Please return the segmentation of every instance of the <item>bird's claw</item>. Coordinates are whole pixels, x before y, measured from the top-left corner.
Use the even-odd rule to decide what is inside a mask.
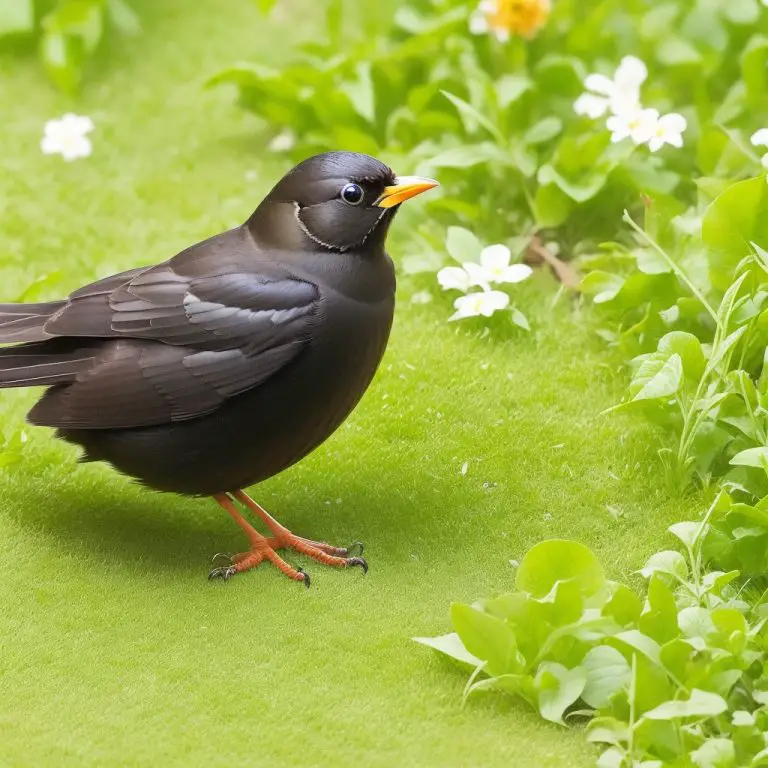
[[[215,564],[217,560],[221,559],[227,561],[231,563],[233,559],[233,555],[226,553],[219,552],[215,554],[212,558],[211,562]]]
[[[365,575],[368,571],[368,566],[367,562],[364,558],[360,557],[351,557],[346,560],[346,567],[361,567]]]
[[[300,567],[297,569],[298,573],[302,574],[303,578],[302,580],[306,588],[309,589],[311,581],[309,574]]]
[[[355,551],[360,556],[362,556],[364,549],[364,545],[362,541],[357,541],[345,548],[346,556],[351,556]]]
[[[209,573],[208,578],[210,580],[217,578],[221,578],[225,581],[229,580],[236,574],[237,570],[233,564],[229,566],[219,567],[215,568]]]

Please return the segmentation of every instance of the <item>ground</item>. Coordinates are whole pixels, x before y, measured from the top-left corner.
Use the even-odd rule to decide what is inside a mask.
[[[364,539],[371,572],[333,572],[295,557],[314,577],[309,592],[266,566],[224,584],[205,580],[212,553],[242,548],[241,533],[213,502],[149,493],[100,465],[76,465],[77,450],[54,441],[47,430],[32,430],[22,463],[0,470],[0,761],[7,766],[296,765],[578,767],[592,765],[595,756],[580,732],[544,724],[523,706],[496,693],[460,704],[464,675],[409,638],[448,631],[450,603],[509,589],[514,571],[510,562],[543,537],[570,537],[594,547],[612,577],[628,577],[663,540],[665,525],[692,514],[699,500],[666,501],[658,482],[657,435],[637,420],[599,414],[618,397],[623,382],[611,357],[589,329],[589,315],[564,298],[550,308],[556,287],[546,274],[521,289],[520,305],[532,321],[532,334],[497,329],[489,336],[448,324],[449,302],[410,305],[411,284],[403,280],[392,342],[371,391],[344,427],[309,459],[252,491],[281,521],[302,535],[342,543]],[[182,247],[243,220],[287,164],[265,155],[263,138],[226,91],[201,91],[203,77],[238,58],[275,59],[286,46],[246,0],[172,0],[156,6],[145,1],[145,35],[122,43],[99,63],[75,109],[96,121],[93,157],[70,165],[39,153],[42,123],[73,107],[46,84],[34,59],[0,56],[0,164],[0,299],[13,300],[37,275],[52,275],[39,291],[50,298],[108,272],[163,260]],[[6,435],[19,429],[35,392],[1,392],[0,423]],[[393,248],[396,260],[408,249],[402,231]]]

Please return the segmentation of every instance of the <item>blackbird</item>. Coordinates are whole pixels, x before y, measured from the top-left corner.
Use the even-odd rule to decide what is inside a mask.
[[[151,489],[193,496],[212,496],[247,534],[251,548],[209,573],[225,580],[268,559],[286,575],[309,586],[309,574],[286,563],[275,551],[287,547],[329,566],[368,568],[365,560],[346,549],[297,536],[280,524],[242,490],[290,467],[328,438],[347,417],[368,387],[385,350],[393,318],[395,285],[394,265],[383,247],[390,224],[401,202],[438,185],[432,179],[396,176],[386,165],[369,156],[348,152],[332,152],[308,158],[284,176],[244,224],[192,246],[162,264],[129,270],[85,286],[64,300],[32,304],[0,304],[0,343],[15,345],[0,349],[0,387],[48,387],[28,415],[30,423],[56,428],[57,436],[83,447],[83,461],[105,461]],[[262,520],[272,535],[264,537],[240,515],[238,501]]]

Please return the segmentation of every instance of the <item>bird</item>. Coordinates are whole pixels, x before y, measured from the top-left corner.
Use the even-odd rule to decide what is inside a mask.
[[[56,436],[82,448],[81,461],[103,461],[149,489],[193,497],[212,497],[244,531],[250,547],[239,555],[216,555],[209,578],[227,580],[268,560],[294,581],[310,586],[309,573],[286,562],[277,550],[290,549],[327,566],[368,568],[360,542],[345,548],[298,536],[277,521],[243,490],[286,470],[324,442],[346,419],[371,383],[388,343],[395,306],[395,269],[384,245],[390,224],[403,202],[439,185],[434,179],[396,175],[387,165],[368,155],[336,150],[307,158],[284,175],[243,224],[186,248],[162,264],[131,269],[91,283],[58,301],[0,304],[0,387],[46,387],[26,418],[31,424],[55,428]],[[265,536],[242,515],[241,509],[257,516],[270,532]]]

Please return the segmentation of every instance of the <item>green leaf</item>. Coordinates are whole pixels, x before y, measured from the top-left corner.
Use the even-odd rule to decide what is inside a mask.
[[[763,176],[735,183],[729,187],[712,202],[704,215],[702,225],[702,236],[704,243],[712,250],[711,263],[713,269],[720,277],[718,284],[724,290],[732,281],[733,271],[742,258],[750,253],[750,242],[754,241],[762,245],[768,243],[768,186]]]
[[[757,0],[730,0],[721,6],[721,12],[725,18],[735,24],[739,24],[743,25],[752,24],[759,18],[760,10]]]
[[[727,702],[721,696],[694,688],[689,698],[686,699],[667,701],[642,716],[649,720],[666,720],[692,718],[706,718],[716,716],[726,711],[728,707]]]
[[[633,251],[633,255],[635,256],[638,268],[643,273],[651,275],[661,274],[671,272],[672,268],[666,260],[662,258],[656,250],[651,248],[638,248]]]
[[[473,121],[487,130],[497,141],[500,145],[504,143],[503,137],[497,127],[487,118],[475,109],[472,105],[455,95],[444,90],[440,92],[456,107],[465,123],[465,126],[469,132],[472,132],[473,126]]]
[[[576,205],[573,200],[564,193],[554,184],[538,185],[534,198],[534,209],[537,223],[542,227],[557,227],[564,223]]]
[[[680,355],[685,376],[694,380],[700,379],[706,367],[706,360],[702,348],[701,343],[697,337],[690,333],[678,331],[673,331],[663,336],[658,343],[658,350],[668,355],[675,353]]]
[[[339,90],[348,96],[355,111],[369,123],[374,123],[376,112],[374,87],[371,75],[371,62],[361,62],[356,66],[357,80],[344,83],[339,86]]]
[[[590,272],[583,278],[580,286],[580,290],[587,295],[592,295],[594,303],[598,304],[607,302],[615,298],[625,283],[624,278],[617,275],[599,270],[595,270]]]
[[[128,4],[125,0],[107,0],[107,10],[112,25],[120,32],[127,35],[133,35],[138,34],[141,30],[141,26],[138,15]]]
[[[760,98],[768,88],[768,37],[758,34],[750,39],[743,52],[740,59],[742,76],[748,95],[753,98]]]
[[[81,69],[84,57],[84,51],[81,41],[77,38],[59,34],[44,34],[41,41],[41,56],[46,69],[53,82],[62,90],[68,93],[73,93],[77,88],[80,82],[82,74]]]
[[[523,140],[526,144],[535,145],[547,142],[551,140],[561,133],[562,129],[562,121],[558,118],[553,116],[549,116],[535,123],[524,135]]]
[[[611,646],[603,645],[590,649],[580,664],[586,669],[587,677],[583,692],[581,696],[588,705],[597,709],[607,706],[610,702],[614,695],[629,685],[631,674],[630,667],[625,658],[620,652]]]
[[[688,549],[692,550],[696,543],[701,527],[699,523],[688,521],[684,521],[674,524],[668,527],[668,531],[681,541]]]
[[[713,350],[706,368],[708,372],[714,370],[720,363],[740,339],[747,329],[747,326],[742,326],[730,334],[719,344]]]
[[[566,195],[577,203],[584,203],[593,198],[603,189],[607,181],[607,175],[594,172],[587,174],[577,182],[566,179],[552,165],[546,164],[539,169],[537,178],[540,185],[554,184]]]
[[[547,596],[559,581],[572,581],[577,584],[582,595],[588,597],[604,589],[606,585],[605,574],[597,557],[584,545],[568,540],[552,539],[543,541],[531,548],[523,559],[517,571],[515,582],[516,588],[529,593],[534,597],[541,598]]]
[[[513,307],[510,311],[511,315],[512,322],[517,326],[527,331],[530,331],[530,326],[527,319],[523,313],[518,309]]]
[[[457,633],[453,632],[441,636],[433,637],[413,637],[414,641],[431,648],[447,656],[463,665],[467,665],[474,669],[483,663],[482,660],[473,655],[467,651]]]
[[[511,104],[515,102],[525,93],[532,88],[532,83],[530,79],[521,75],[504,75],[496,82],[495,87],[498,103],[501,108],[505,109]]]
[[[514,632],[506,622],[471,606],[457,603],[452,606],[451,611],[452,623],[462,643],[469,653],[486,662],[485,670],[492,676],[520,672],[520,666],[517,656],[517,644]]]
[[[730,464],[736,466],[745,466],[759,468],[764,468],[768,467],[768,447],[758,447],[744,450],[735,455],[730,461]]]
[[[585,687],[587,679],[587,673],[584,667],[579,666],[569,670],[563,665],[553,662],[544,662],[539,667],[534,683],[535,688],[538,694],[538,703],[539,711],[543,718],[555,723],[564,724],[562,717],[566,709],[577,701]]]
[[[453,226],[448,228],[446,244],[447,249],[452,258],[460,263],[469,262],[478,262],[482,247],[481,243],[472,232],[462,227]]]
[[[26,33],[34,31],[34,13],[33,0],[5,0],[5,2],[0,2],[0,37],[13,34]]]
[[[683,37],[672,35],[666,35],[656,50],[656,57],[660,64],[669,67],[691,65],[695,65],[701,63],[701,56],[696,47]]]
[[[611,644],[618,643],[623,646],[627,646],[631,649],[639,652],[649,660],[655,664],[660,666],[660,645],[654,640],[636,629],[632,629],[613,635],[610,639]]]
[[[265,14],[269,13],[276,4],[277,0],[255,0],[256,5],[261,12]]]
[[[675,353],[668,357],[655,355],[649,356],[642,364],[633,378],[630,387],[630,392],[633,401],[664,398],[670,397],[678,391],[682,382],[683,372],[682,360],[679,354]]]
[[[676,637],[679,633],[677,618],[678,614],[674,596],[665,579],[658,575],[652,575],[649,584],[646,606],[638,622],[638,626],[643,634],[651,638],[657,643],[665,643]]]
[[[727,738],[712,738],[707,740],[699,747],[691,753],[691,760],[697,768],[735,768],[736,764],[736,750],[734,742]]]
[[[685,580],[688,576],[688,568],[685,559],[679,552],[670,550],[654,553],[647,561],[645,566],[641,569],[640,573],[646,578],[650,579],[653,574],[657,573],[672,576],[675,582]]]

